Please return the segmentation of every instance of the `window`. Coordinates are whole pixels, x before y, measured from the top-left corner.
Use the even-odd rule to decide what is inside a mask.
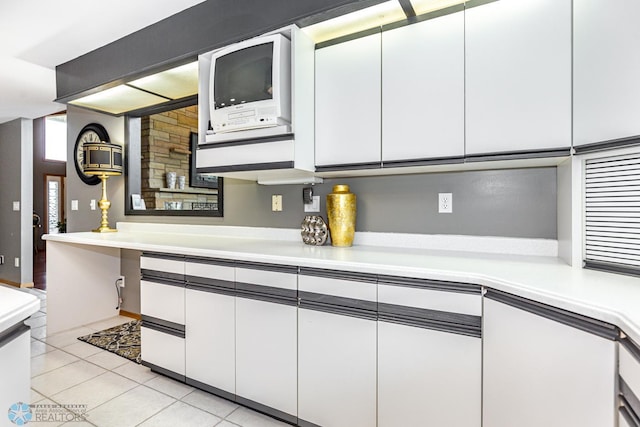
[[[60,114],[62,115],[48,116],[45,120],[45,160],[54,161],[67,161],[67,118],[66,114]]]

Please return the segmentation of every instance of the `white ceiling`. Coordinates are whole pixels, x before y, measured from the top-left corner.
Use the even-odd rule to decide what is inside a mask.
[[[64,110],[64,105],[53,102],[56,97],[55,82],[55,66],[71,60],[197,4],[205,0],[67,0],[63,1],[41,0],[1,0],[0,5],[0,124],[18,118],[36,118]]]

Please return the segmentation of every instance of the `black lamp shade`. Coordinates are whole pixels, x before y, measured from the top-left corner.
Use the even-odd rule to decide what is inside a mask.
[[[123,165],[122,147],[118,145],[107,142],[85,142],[83,147],[84,159],[83,168],[86,175],[122,175]]]

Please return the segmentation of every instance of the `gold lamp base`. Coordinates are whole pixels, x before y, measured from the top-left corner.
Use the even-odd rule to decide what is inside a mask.
[[[102,214],[100,227],[91,231],[99,233],[104,233],[117,232],[117,229],[109,228],[108,214],[108,210],[111,204],[111,202],[107,199],[106,186],[106,181],[109,176],[103,173],[98,177],[101,179],[102,187],[102,194],[101,198],[98,203],[98,205],[101,210]]]

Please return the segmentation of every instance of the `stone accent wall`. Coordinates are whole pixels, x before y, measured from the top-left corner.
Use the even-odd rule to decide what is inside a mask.
[[[198,106],[192,106],[141,118],[141,164],[142,194],[147,209],[171,209],[166,202],[172,204],[174,209],[180,204],[180,209],[193,209],[193,203],[217,203],[217,191],[205,189],[193,189],[189,187],[190,141],[190,132],[197,132],[198,124]],[[173,190],[167,189],[166,178],[166,172],[176,172],[177,176],[185,176],[185,190]]]

